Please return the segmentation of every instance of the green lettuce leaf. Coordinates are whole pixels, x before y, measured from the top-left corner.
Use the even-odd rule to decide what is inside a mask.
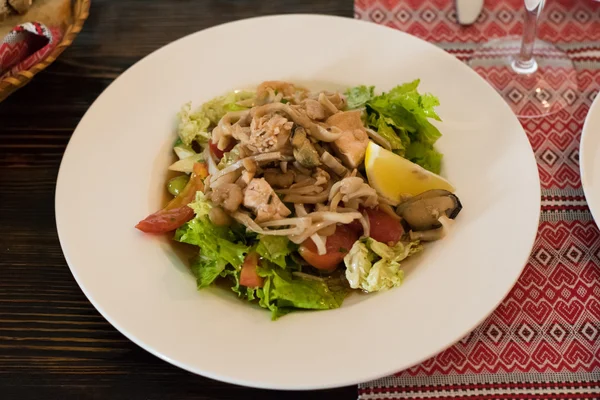
[[[379,116],[376,121],[376,125],[373,126],[379,134],[389,142],[393,151],[401,155],[404,155],[407,146],[410,142],[409,138],[404,130],[400,130],[404,135],[402,136],[394,130],[394,128],[386,123],[385,117]]]
[[[276,319],[296,309],[310,309],[319,310],[339,308],[341,306],[343,299],[338,292],[333,292],[328,286],[325,281],[317,277],[306,278],[292,275],[288,270],[284,270],[276,266],[266,267],[261,266],[259,269],[259,275],[265,278],[264,287],[256,291],[256,296],[259,300],[259,305],[272,311],[272,319]]]
[[[284,269],[286,268],[286,256],[291,253],[290,242],[288,238],[284,236],[259,236],[259,240],[256,251],[259,255]]]
[[[208,142],[210,138],[210,134],[208,131],[210,121],[203,112],[191,113],[191,101],[182,106],[181,110],[178,114],[179,122],[177,132],[181,141],[184,146],[190,146],[193,141],[196,140],[202,143]]]
[[[421,142],[413,142],[405,149],[404,157],[430,171],[436,173],[440,173],[443,155],[435,149],[432,145]]]
[[[207,143],[211,136],[208,130],[211,124],[215,126],[226,112],[244,110],[248,108],[236,103],[255,97],[253,92],[239,91],[237,92],[231,92],[223,96],[217,97],[203,104],[198,111],[192,112],[191,107],[191,102],[184,104],[181,110],[178,114],[179,122],[177,132],[183,146],[189,147],[194,140],[202,144]]]
[[[439,131],[429,120],[441,120],[434,109],[439,105],[439,100],[431,94],[420,94],[417,89],[420,81],[416,80],[411,82],[398,86],[389,91],[371,99],[366,103],[368,116],[367,121],[368,125],[389,141],[394,152],[410,160],[435,173],[439,173],[441,168],[441,154],[432,146],[442,136]]]
[[[350,288],[343,269],[339,269],[339,270],[322,278],[324,282],[327,286],[340,306],[344,300],[350,292]]]
[[[401,285],[404,277],[404,273],[400,268],[400,261],[422,250],[422,246],[416,241],[407,243],[399,242],[392,247],[369,238],[355,243],[349,253],[345,256],[344,261],[346,268],[346,277],[351,287],[357,289],[361,289],[367,292],[372,292],[384,290]]]
[[[250,301],[258,301],[259,306],[271,310],[272,318],[276,319],[296,309],[313,309],[318,310],[338,308],[349,291],[343,275],[338,276],[334,274],[325,278],[291,272],[287,261],[292,262],[286,257],[295,249],[286,237],[271,236],[247,237],[241,238],[243,231],[235,227],[219,227],[211,223],[207,214],[210,206],[202,195],[198,195],[195,202],[191,204],[197,211],[197,217],[177,229],[174,240],[199,246],[199,255],[192,260],[190,267],[197,280],[198,289],[207,287],[220,277],[228,278],[232,281],[231,288],[237,295]],[[246,256],[254,248],[262,257],[258,271],[260,276],[264,278],[264,286],[260,288],[248,288],[240,285],[240,277],[242,265]]]
[[[242,91],[231,92],[223,96],[217,97],[203,104],[201,110],[202,115],[208,119],[212,124],[216,125],[219,121],[227,112],[244,110],[248,108],[237,104],[238,102],[252,98],[256,95],[252,92]]]
[[[348,109],[354,109],[362,107],[370,100],[374,97],[374,86],[368,86],[362,85],[347,89],[345,94],[346,96]]]
[[[236,242],[244,244],[250,247],[256,243],[257,241],[258,234],[252,231],[249,231],[242,223],[233,222],[229,227],[232,234]]]
[[[229,278],[233,283],[230,289],[239,296],[237,297],[245,297],[249,300],[253,300],[255,298],[250,298],[250,293],[254,293],[255,289],[251,288],[247,288],[243,286],[240,286],[240,282],[241,268],[236,268],[231,265],[227,265],[225,269],[221,272],[220,276],[224,278]]]
[[[230,264],[237,269],[242,266],[245,256],[249,250],[248,246],[234,242],[235,236],[228,227],[222,227],[216,226],[209,221],[207,214],[193,219],[177,229],[174,239],[177,241],[199,246],[201,255],[207,259],[222,260]]]
[[[227,262],[223,259],[213,259],[211,258],[200,255],[192,260],[190,267],[192,272],[197,280],[197,285],[199,289],[211,285],[223,272],[227,266]]]

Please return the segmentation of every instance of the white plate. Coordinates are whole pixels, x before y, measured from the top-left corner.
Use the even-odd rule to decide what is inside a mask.
[[[587,115],[582,132],[580,147],[580,168],[582,185],[587,203],[594,219],[596,223],[600,223],[600,96],[596,96]]]
[[[212,378],[243,385],[283,389],[309,389],[342,386],[381,377],[419,363],[459,340],[494,310],[515,283],[532,248],[538,224],[540,193],[538,175],[533,154],[523,129],[506,104],[478,75],[449,54],[419,39],[382,26],[338,17],[288,15],[245,20],[218,26],[180,39],[143,59],[118,78],[89,109],[73,135],[63,159],[57,184],[56,217],[61,243],[70,268],[86,296],[110,323],[144,349],[179,367]],[[273,323],[268,312],[237,299],[218,287],[197,292],[193,278],[166,239],[140,233],[133,225],[160,206],[164,191],[165,174],[174,140],[175,116],[182,103],[192,100],[198,104],[224,92],[274,78],[339,86],[370,84],[381,90],[421,77],[421,89],[439,96],[442,133],[439,148],[445,155],[445,173],[456,186],[464,207],[450,237],[432,245],[412,264],[403,287],[375,295],[352,295],[339,310],[290,314]]]

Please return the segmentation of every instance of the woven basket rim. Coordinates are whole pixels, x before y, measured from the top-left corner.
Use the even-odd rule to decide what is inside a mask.
[[[61,40],[55,48],[42,60],[27,70],[20,71],[14,75],[0,79],[0,101],[4,100],[9,95],[16,90],[30,82],[35,75],[44,69],[57,59],[60,54],[69,46],[70,46],[82,28],[89,15],[89,11],[91,4],[91,0],[72,0],[73,22],[67,27]]]

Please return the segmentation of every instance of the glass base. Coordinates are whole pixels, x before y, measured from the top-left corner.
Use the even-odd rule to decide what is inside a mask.
[[[549,115],[570,107],[578,97],[576,73],[573,63],[567,54],[552,44],[536,39],[534,46],[534,56],[535,62],[527,68],[520,68],[515,63],[520,50],[521,42],[521,37],[507,37],[485,43],[474,52],[469,61],[469,65],[485,79],[502,95],[518,117],[523,118],[533,118]]]

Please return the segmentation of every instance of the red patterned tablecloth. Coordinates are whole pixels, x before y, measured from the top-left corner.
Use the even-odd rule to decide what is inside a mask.
[[[585,117],[600,87],[600,4],[590,0],[547,0],[538,35],[543,39],[557,44],[571,56],[577,67],[579,91],[570,109],[543,119],[526,120],[523,124],[536,155],[542,188],[541,222],[532,254],[519,280],[503,303],[485,322],[457,344],[424,363],[390,377],[363,384],[359,388],[359,399],[389,399],[600,399],[600,232],[593,220],[583,194],[579,172],[579,141]],[[486,0],[483,12],[476,23],[466,28],[457,25],[454,0],[355,0],[355,17],[397,28],[436,44],[465,61],[478,43],[522,31],[523,0]]]

